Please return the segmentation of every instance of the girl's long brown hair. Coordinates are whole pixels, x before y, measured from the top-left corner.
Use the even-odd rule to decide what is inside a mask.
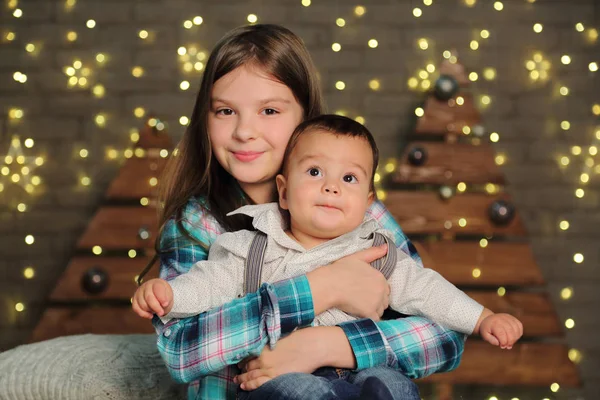
[[[190,198],[195,196],[204,198],[209,212],[227,232],[248,228],[248,220],[242,216],[227,217],[226,214],[249,202],[236,180],[213,158],[207,126],[208,114],[211,108],[211,93],[215,82],[238,67],[245,65],[256,66],[290,88],[296,99],[302,107],[305,119],[314,117],[323,113],[323,102],[316,69],[306,47],[299,37],[284,27],[268,24],[258,24],[236,28],[229,32],[217,43],[208,60],[189,124],[174,153],[169,160],[163,172],[159,189],[159,233],[155,245],[157,253],[160,253],[160,236],[167,221],[174,216],[179,229],[182,234],[197,242],[184,227],[182,223],[183,210]],[[144,271],[149,270],[156,257]],[[197,243],[205,247],[205,243]]]

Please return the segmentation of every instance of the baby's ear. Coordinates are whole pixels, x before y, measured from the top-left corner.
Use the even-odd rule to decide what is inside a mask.
[[[287,197],[287,181],[285,177],[280,174],[276,176],[276,183],[279,196],[279,207],[285,210],[288,210]]]

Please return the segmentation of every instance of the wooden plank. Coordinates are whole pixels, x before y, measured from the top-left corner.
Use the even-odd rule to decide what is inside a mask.
[[[414,243],[426,267],[434,269],[456,285],[501,286],[536,286],[546,284],[534,258],[529,243],[491,242],[483,249],[478,242],[438,240]],[[472,275],[475,268],[479,269],[480,274],[477,278]]]
[[[91,256],[77,257],[73,258],[52,292],[50,299],[54,301],[64,301],[98,299],[118,299],[129,300],[137,288],[134,278],[144,269],[152,257],[152,255],[133,258],[111,257],[97,257]],[[81,280],[86,271],[93,267],[98,267],[105,271],[109,277],[109,281],[105,290],[97,294],[91,294],[84,290],[81,284]],[[145,280],[158,277],[159,266],[158,260],[153,267],[145,277]]]
[[[473,193],[466,193],[457,195],[447,200],[442,200],[436,192],[388,191],[384,203],[400,225],[406,234],[447,233],[474,234],[488,235],[492,234],[525,236],[526,231],[517,211],[511,222],[505,226],[497,226],[493,224],[488,216],[488,207],[496,200],[502,199],[510,202],[508,194],[492,195]],[[466,227],[459,227],[459,221],[463,217],[467,222]],[[451,225],[448,229],[443,226],[448,220]]]
[[[140,273],[151,257],[124,258],[110,257],[93,257],[77,257],[72,260],[49,298],[54,301],[78,301],[94,299],[121,299],[126,301],[130,299],[137,287],[133,278]],[[496,312],[505,312],[517,316],[525,324],[525,335],[529,337],[549,335],[560,335],[561,331],[560,325],[547,297],[541,294],[516,292],[509,291],[505,296],[498,296],[495,291],[482,292],[478,291],[467,291],[467,294],[485,306]],[[90,294],[81,287],[81,277],[90,267],[101,267],[109,277],[109,283],[106,289],[98,294]],[[159,268],[157,263],[146,277],[148,279],[157,277]]]
[[[126,160],[121,168],[117,176],[111,183],[106,195],[110,199],[139,199],[143,197],[156,198],[158,186],[151,186],[149,181],[153,178],[159,179],[167,160],[160,157],[142,157],[140,158],[134,157]]]
[[[90,307],[86,308],[48,307],[45,311],[33,333],[30,342],[36,342],[62,336],[90,333],[95,334],[122,334],[145,333],[155,333],[150,320],[141,318],[133,312],[132,307]]]
[[[514,346],[512,350],[503,350],[489,344],[475,340],[469,339],[465,346],[465,350],[460,366],[452,372],[436,374],[417,382],[447,382],[455,384],[496,385],[517,385],[546,386],[556,382],[562,386],[571,387],[581,386],[581,382],[575,365],[567,358],[567,347],[561,344],[543,343],[521,343]]]
[[[456,135],[464,135],[462,131],[464,126],[473,126],[480,122],[480,116],[474,104],[471,94],[467,93],[461,93],[460,95],[464,100],[464,105],[456,105],[453,101],[441,101],[433,96],[429,96],[426,101],[424,107],[424,115],[418,119],[415,130],[416,134],[433,135],[442,135],[450,133]]]
[[[98,245],[105,249],[121,249],[154,248],[154,243],[157,233],[157,210],[153,207],[132,207],[112,206],[110,207],[102,207],[94,216],[78,243],[77,247],[81,249],[90,249],[94,246]],[[141,228],[147,229],[151,236],[147,239],[141,239],[138,235]]]
[[[499,296],[496,292],[478,291],[465,291],[468,295],[478,302],[496,313],[508,313],[516,317],[523,323],[524,329],[524,337],[562,336],[562,328],[551,302],[546,294],[518,292],[510,291],[503,296]]]
[[[456,184],[460,182],[480,184],[489,183],[504,184],[504,175],[495,163],[494,158],[495,153],[492,147],[488,145],[476,145],[461,143],[442,143],[412,142],[403,156],[402,160],[393,177],[393,181],[399,183]],[[419,166],[414,166],[407,161],[410,150],[417,147],[424,149],[427,155],[425,163]]]

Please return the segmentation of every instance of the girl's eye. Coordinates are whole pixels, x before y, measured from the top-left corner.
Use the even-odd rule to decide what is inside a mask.
[[[343,177],[343,181],[347,183],[356,183],[358,182],[356,177],[354,175],[348,174]]]
[[[266,115],[273,115],[278,114],[278,110],[277,112],[276,110],[271,108],[268,108],[263,111]]]
[[[309,174],[314,177],[317,177],[321,175],[321,171],[317,168],[313,168],[315,167],[311,168],[308,171]]]
[[[228,115],[233,115],[233,111],[232,109],[224,108],[226,109],[221,109],[217,110],[216,114],[219,115],[225,115],[230,116]]]

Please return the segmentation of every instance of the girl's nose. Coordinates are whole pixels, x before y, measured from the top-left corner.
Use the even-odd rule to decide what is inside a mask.
[[[233,135],[234,138],[240,141],[247,141],[251,140],[256,139],[257,135],[256,130],[252,121],[250,118],[244,118],[240,116],[236,125]]]

